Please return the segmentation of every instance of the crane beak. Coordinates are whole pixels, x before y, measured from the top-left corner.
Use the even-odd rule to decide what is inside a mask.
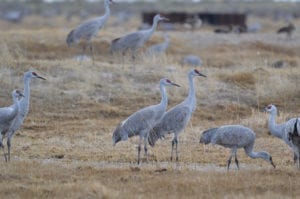
[[[174,86],[180,87],[181,86],[175,83],[170,83]]]
[[[207,76],[201,73],[198,73],[198,75],[203,77],[207,77]]]
[[[169,19],[165,17],[161,17],[161,20],[165,21],[169,21]]]
[[[40,76],[36,76],[36,77],[41,79],[46,80],[45,78]]]

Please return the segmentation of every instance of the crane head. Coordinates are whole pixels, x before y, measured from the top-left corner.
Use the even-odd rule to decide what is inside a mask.
[[[105,0],[105,3],[108,3],[108,5],[115,3],[113,0]]]
[[[163,78],[160,82],[165,85],[170,85],[179,87],[181,86],[177,84],[166,78]]]
[[[169,21],[169,19],[165,17],[160,14],[157,14],[156,16],[155,14],[154,21],[158,22],[161,21]]]
[[[269,113],[277,113],[277,109],[275,105],[271,104],[269,104],[265,109],[266,112]]]
[[[43,77],[39,76],[36,72],[32,72],[32,76],[36,78],[41,78],[39,79],[47,80]]]
[[[196,69],[193,70],[195,76],[198,76],[207,77],[207,76],[201,73]]]

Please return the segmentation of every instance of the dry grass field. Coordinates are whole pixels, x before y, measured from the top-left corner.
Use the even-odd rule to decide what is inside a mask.
[[[264,28],[260,33],[215,35],[212,31],[212,27],[205,26],[198,31],[185,31],[169,32],[172,44],[165,55],[149,58],[142,53],[133,64],[129,58],[113,57],[109,52],[109,43],[112,39],[136,29],[140,22],[136,20],[131,20],[123,26],[114,26],[115,19],[111,18],[106,26],[94,40],[95,56],[95,65],[90,61],[77,62],[74,57],[80,53],[80,49],[67,47],[65,40],[68,31],[79,23],[80,19],[74,18],[69,23],[63,17],[51,18],[42,18],[32,16],[25,19],[22,24],[10,24],[0,20],[0,107],[11,105],[10,91],[15,88],[23,89],[22,76],[25,71],[33,69],[48,81],[36,80],[31,81],[31,98],[30,111],[21,130],[14,137],[12,143],[12,160],[6,164],[1,155],[0,168],[0,198],[243,198],[296,198],[300,195],[298,171],[293,164],[291,151],[282,141],[269,135],[266,124],[268,116],[262,109],[271,102],[277,105],[280,112],[277,122],[281,122],[300,114],[300,35],[298,29],[291,41],[274,33],[284,22],[274,22],[269,19],[250,18],[250,20],[262,22]],[[179,137],[179,163],[169,162],[172,135],[158,142],[155,148],[149,148],[149,163],[143,162],[138,168],[136,163],[137,137],[112,147],[112,133],[117,124],[138,109],[159,102],[160,96],[158,85],[159,79],[166,76],[182,86],[178,88],[168,88],[169,108],[186,98],[188,90],[187,73],[192,67],[180,65],[180,61],[186,54],[195,54],[203,59],[204,64],[198,69],[209,77],[195,79],[197,94],[198,106],[189,125]],[[265,150],[271,154],[277,167],[273,169],[268,163],[260,159],[252,159],[246,156],[243,150],[238,151],[241,168],[238,172],[233,164],[230,171],[226,172],[226,161],[229,155],[229,150],[218,146],[204,146],[198,143],[202,130],[224,124],[243,124],[255,130],[256,138],[255,150]],[[147,45],[153,44],[161,41],[164,33],[157,31]],[[280,59],[285,63],[283,68],[274,68],[270,66]],[[295,20],[296,27],[300,27],[300,20]]]

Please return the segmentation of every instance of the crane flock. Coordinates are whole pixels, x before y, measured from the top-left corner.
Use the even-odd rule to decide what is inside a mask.
[[[206,77],[206,75],[200,73],[198,69],[192,69],[187,74],[189,86],[189,92],[187,97],[179,104],[167,110],[168,104],[168,98],[166,90],[167,86],[181,87],[167,78],[160,79],[159,86],[161,97],[160,103],[143,108],[135,112],[117,125],[113,133],[112,140],[114,145],[121,141],[125,141],[129,138],[135,136],[139,136],[137,163],[140,164],[140,156],[142,144],[144,144],[144,153],[148,161],[148,152],[147,143],[154,147],[157,140],[164,137],[168,134],[173,134],[171,153],[170,159],[172,162],[175,147],[176,161],[179,161],[178,152],[178,136],[186,127],[191,119],[193,112],[195,112],[197,102],[196,95],[196,91],[193,79],[198,76]],[[275,168],[272,157],[269,153],[264,151],[254,152],[253,149],[256,137],[252,129],[241,125],[224,125],[217,127],[208,129],[201,134],[200,143],[218,145],[231,149],[231,154],[227,161],[227,169],[229,170],[232,158],[234,157],[237,168],[239,169],[239,163],[236,152],[240,148],[244,148],[246,154],[252,158],[261,158],[268,162]],[[32,71],[26,71],[23,76],[24,86],[23,92],[14,89],[11,94],[14,103],[10,106],[0,108],[0,146],[3,150],[4,158],[6,162],[10,161],[11,145],[11,140],[16,131],[20,129],[29,111],[30,95],[30,83],[31,79],[36,78],[45,80],[45,78]],[[300,125],[299,118],[293,118],[286,122],[281,124],[276,124],[276,120],[277,110],[276,106],[271,104],[264,109],[270,114],[268,121],[268,127],[271,134],[278,138],[283,140],[294,152],[294,161],[300,169],[300,159],[299,155],[300,147]],[[82,23],[70,31],[66,38],[66,42],[69,47],[73,44],[78,45],[79,41],[84,41],[90,49],[93,58],[93,51],[92,40],[104,26],[110,15],[110,5],[114,2],[111,0],[104,0],[105,15],[99,17],[93,18]],[[153,19],[153,24],[149,29],[137,31],[120,37],[113,40],[110,47],[112,53],[119,52],[124,54],[129,50],[133,58],[135,58],[137,50],[143,46],[150,38],[155,31],[159,22],[168,19],[157,13]],[[165,34],[163,43],[151,46],[148,50],[148,54],[162,53],[167,49],[170,43],[169,35]],[[278,33],[286,32],[289,37],[295,29],[294,25],[290,22],[289,26],[279,29]],[[5,153],[3,140],[7,136],[7,154]],[[86,47],[83,47],[83,54],[84,52]]]

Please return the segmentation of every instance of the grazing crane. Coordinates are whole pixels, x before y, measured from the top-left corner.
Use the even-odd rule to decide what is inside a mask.
[[[277,34],[285,33],[287,34],[287,38],[288,38],[290,39],[293,32],[293,30],[294,32],[296,28],[295,28],[294,24],[290,22],[288,25],[288,26],[283,27],[278,29],[277,32]]]
[[[256,152],[253,151],[253,148],[255,140],[255,134],[250,128],[240,125],[226,125],[215,128],[211,128],[203,132],[200,139],[200,143],[206,144],[210,143],[214,145],[217,144],[227,148],[231,148],[231,154],[227,162],[227,169],[228,171],[230,166],[232,157],[234,156],[237,167],[239,170],[239,164],[236,153],[238,148],[244,148],[245,152],[249,157],[254,158],[261,158],[265,160],[271,164],[275,169],[275,164],[273,163],[272,158],[270,154],[264,151]]]
[[[19,103],[20,103],[19,110],[17,115],[13,121],[7,133],[7,137],[8,157],[8,161],[10,161],[10,157],[11,141],[12,137],[15,133],[21,126],[23,123],[23,122],[29,111],[30,91],[30,80],[33,78],[37,78],[41,79],[46,80],[46,79],[40,76],[35,72],[31,71],[26,71],[28,72],[25,72],[23,77],[24,83],[24,91],[23,89],[24,98],[21,99]]]
[[[295,121],[296,123],[296,118],[293,118],[289,120],[286,122],[280,124],[276,124],[277,109],[275,105],[271,104],[265,108],[265,111],[269,113],[268,126],[268,128],[271,134],[278,138],[283,140],[286,144],[290,146],[294,152],[294,164],[299,158],[299,157],[295,151],[295,149],[292,143],[292,142],[289,141],[288,136],[288,132],[291,132],[294,126]]]
[[[161,96],[161,101],[159,104],[146,107],[134,113],[118,125],[115,130],[112,137],[114,145],[122,140],[126,140],[130,137],[138,135],[140,138],[138,148],[138,165],[140,162],[140,154],[142,141],[144,141],[144,150],[147,159],[147,141],[149,132],[157,122],[161,119],[167,108],[168,100],[166,91],[165,86],[169,86],[171,85],[180,87],[179,85],[170,81],[168,78],[161,79],[159,84],[160,88]]]
[[[299,170],[300,168],[300,159],[299,161],[300,153],[299,155],[300,151],[300,133],[298,129],[299,128],[298,125],[298,118],[297,118],[294,125],[293,132],[288,132],[288,140],[292,143],[294,151],[298,158],[297,161],[297,166]]]
[[[86,41],[89,47],[92,54],[92,58],[94,62],[93,53],[93,47],[91,41],[92,38],[96,36],[100,29],[104,26],[110,15],[110,4],[114,2],[111,0],[104,0],[105,13],[103,16],[91,19],[84,22],[69,32],[66,41],[69,47],[74,43],[77,45],[80,41],[81,40],[82,40]],[[83,49],[83,55],[85,50],[86,46],[84,46]]]
[[[160,54],[165,52],[169,46],[170,42],[170,38],[169,38],[168,34],[165,33],[164,36],[164,42],[162,43],[156,44],[149,47],[146,54],[151,55],[155,55]]]
[[[188,73],[189,87],[189,92],[188,97],[184,101],[172,108],[164,114],[161,120],[151,131],[148,139],[150,146],[154,146],[156,141],[161,138],[166,134],[174,133],[174,137],[172,141],[171,160],[172,162],[173,156],[174,145],[176,145],[176,161],[178,161],[178,152],[177,148],[178,142],[178,136],[181,131],[186,127],[192,115],[196,108],[196,98],[193,77],[198,76],[207,77],[201,73],[197,69],[193,69]]]
[[[16,117],[18,113],[19,109],[19,98],[24,97],[24,95],[18,90],[13,90],[12,95],[13,103],[14,104],[8,107],[4,107],[0,108],[0,147],[4,150],[3,141],[4,136],[5,136],[9,129],[13,121]],[[4,157],[6,162],[7,160],[7,158],[5,152],[4,152]]]
[[[159,21],[165,20],[169,20],[168,19],[157,14],[153,19],[153,24],[151,28],[146,30],[142,30],[128,34],[119,38],[114,39],[111,43],[111,51],[112,53],[116,52],[120,52],[124,55],[127,50],[130,50],[132,54],[133,59],[135,59],[135,54],[138,48],[142,47],[150,38],[151,36],[154,32],[155,31]]]

